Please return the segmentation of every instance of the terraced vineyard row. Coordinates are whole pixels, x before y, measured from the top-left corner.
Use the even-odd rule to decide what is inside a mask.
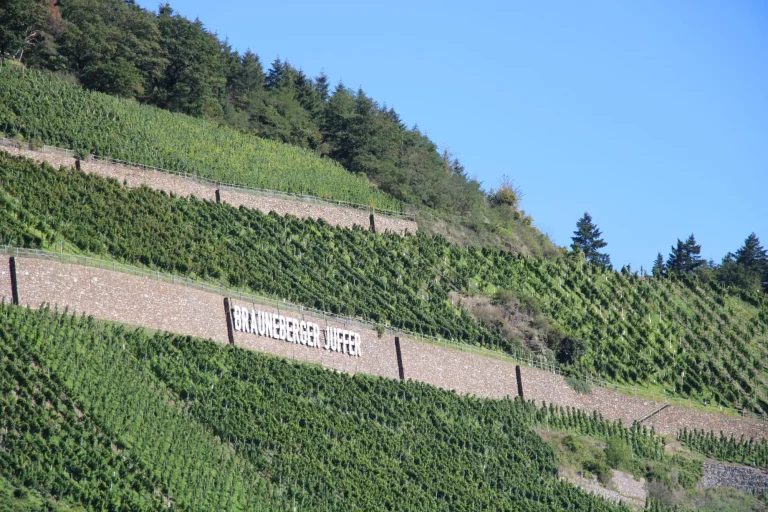
[[[289,498],[254,471],[252,466],[238,457],[227,443],[223,443],[173,403],[172,395],[120,346],[122,330],[109,327],[97,329],[90,319],[50,313],[46,310],[35,312],[3,304],[0,309],[4,322],[2,329],[3,350],[8,360],[0,375],[16,384],[17,392],[30,393],[29,399],[6,394],[7,430],[0,456],[7,458],[0,471],[15,482],[54,496],[99,509],[110,506],[115,510],[161,510],[171,503],[188,510],[256,510],[288,507]],[[35,420],[33,412],[43,417]]]
[[[0,130],[9,135],[72,149],[83,155],[92,154],[200,176],[222,182],[307,195],[371,206],[385,210],[402,211],[402,203],[375,188],[365,177],[353,175],[332,160],[321,158],[312,152],[277,142],[242,134],[234,130],[202,120],[103,94],[90,92],[46,73],[5,66],[0,73]]]
[[[322,222],[300,221],[193,199],[174,198],[146,189],[126,189],[117,183],[71,171],[58,171],[3,154],[0,158],[1,207],[0,236],[5,244],[58,247],[63,243],[88,254],[105,255],[125,262],[240,287],[333,313],[346,314],[426,334],[510,352],[520,349],[518,344],[505,338],[499,329],[485,326],[452,305],[448,294],[453,291],[470,294],[512,290],[536,297],[544,312],[571,335],[587,341],[588,353],[565,371],[601,378],[612,382],[662,387],[672,394],[726,406],[768,413],[765,342],[768,337],[768,305],[753,298],[749,303],[691,282],[628,276],[567,259],[545,261],[526,259],[499,251],[460,248],[434,237],[379,235],[362,230],[335,229]]]
[[[685,429],[676,436],[683,444],[691,449],[716,459],[764,468],[768,468],[768,440],[762,439],[756,442],[752,439],[745,440],[743,437],[738,439],[732,436],[728,437],[721,432],[719,436],[712,432],[706,432],[699,430],[690,430]]]
[[[14,359],[2,376],[13,379],[17,374],[10,368],[34,368],[42,376],[61,376],[61,386],[78,399],[78,405],[121,438],[147,472],[163,483],[163,496],[169,495],[181,510],[259,510],[260,504],[277,509],[326,510],[353,509],[365,510],[408,509],[623,510],[557,479],[557,463],[551,448],[526,427],[537,409],[519,402],[478,400],[424,385],[359,375],[350,376],[188,337],[145,333],[44,310],[36,311],[3,304],[0,313],[5,320],[3,337],[19,344],[2,349]],[[554,422],[609,431],[609,424],[572,415],[560,419],[555,410],[543,412]],[[654,439],[648,434],[613,427],[639,450],[654,450]],[[44,448],[40,445],[10,452],[12,457],[35,459]],[[108,493],[107,483],[116,480],[108,475],[97,478],[103,494]],[[95,494],[91,505],[100,509],[107,498]],[[71,443],[72,449],[95,445],[88,436],[83,443]],[[98,452],[116,458],[106,445]],[[74,414],[68,414],[66,424],[78,422]],[[285,489],[281,497],[270,494],[276,489]],[[4,463],[0,472],[14,474]]]
[[[100,509],[103,504],[113,510],[163,510],[163,504],[155,482],[146,475],[134,457],[124,450],[120,443],[98,427],[88,415],[79,414],[77,407],[56,375],[51,376],[37,365],[35,359],[22,347],[15,345],[7,325],[0,327],[0,465],[0,474],[14,484],[34,489],[44,496],[51,496],[64,503],[76,503]],[[2,316],[9,314],[6,308]]]

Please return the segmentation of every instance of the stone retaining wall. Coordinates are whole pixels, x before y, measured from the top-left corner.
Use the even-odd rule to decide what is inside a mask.
[[[273,307],[250,304],[234,299],[231,304],[271,313],[276,313],[298,319],[317,323],[323,331],[327,327],[356,331],[361,335],[362,350],[359,357],[314,347],[278,340],[243,332],[234,332],[234,341],[236,346],[299,360],[318,363],[328,368],[351,373],[366,373],[394,379],[399,379],[398,368],[393,337],[388,335],[379,338],[376,332],[370,329],[362,329],[358,326],[344,324],[343,322],[317,318],[291,310],[279,310]]]
[[[368,230],[370,223],[370,212],[360,209],[338,206],[320,201],[316,202],[250,193],[233,188],[216,186],[198,182],[193,179],[160,171],[149,170],[131,166],[111,163],[99,160],[82,160],[79,165],[82,171],[114,179],[131,187],[139,187],[145,185],[151,188],[184,197],[193,195],[204,200],[217,201],[216,192],[218,188],[220,195],[219,200],[235,207],[241,206],[267,213],[273,211],[282,216],[289,214],[299,218],[322,219],[331,225],[350,228],[356,224]],[[47,162],[55,167],[75,167],[75,160],[72,156],[60,151],[37,151],[0,146],[0,150],[13,154],[33,159],[39,162]],[[415,233],[418,229],[417,223],[410,220],[382,215],[375,215],[376,232],[390,231],[401,234],[408,232]]]
[[[97,318],[210,339],[223,343],[228,342],[223,301],[221,296],[194,289],[118,272],[40,259],[16,258],[16,274],[19,292],[19,304],[36,308],[45,302],[62,310],[66,307],[72,312],[89,314]]]
[[[525,398],[558,405],[574,407],[591,412],[598,411],[608,420],[621,420],[623,424],[628,425],[660,407],[662,403],[651,400],[625,395],[603,388],[593,386],[590,394],[578,394],[572,387],[568,385],[563,377],[546,371],[527,367],[521,367],[522,378]],[[665,433],[676,433],[671,431]]]
[[[517,396],[517,389],[514,364],[471,353],[412,340],[401,336],[400,339],[405,379],[410,379],[425,382],[441,388],[454,390],[461,394],[473,394],[479,396],[494,398],[513,397]]]
[[[2,296],[2,300],[9,303],[12,302],[12,282],[9,258],[5,257],[0,260],[0,296]]]
[[[709,462],[704,462],[703,467],[703,476],[700,484],[704,487],[726,486],[732,487],[750,492],[768,493],[768,472],[763,470],[742,466],[731,465]]]
[[[97,318],[210,339],[223,343],[229,343],[224,295],[115,271],[47,260],[21,257],[15,259],[20,304],[38,308],[43,302],[79,313],[85,312]],[[404,377],[461,393],[493,398],[517,395],[515,363],[400,336],[400,340]],[[240,332],[233,332],[234,344],[244,348],[320,364],[331,369],[352,373],[361,372],[395,379],[400,378],[394,336],[387,334],[380,338],[374,330],[354,324],[345,325],[343,320],[329,320],[319,317],[312,320],[323,328],[327,326],[359,332],[362,339],[362,356],[358,357]],[[524,398],[597,412],[609,419],[617,419],[628,425],[658,408],[662,403],[621,394],[602,388],[594,388],[589,395],[577,394],[565,381],[563,377],[543,370],[521,367]],[[646,421],[660,433],[674,434],[684,426],[724,432],[738,436],[768,437],[768,424],[747,418],[736,418],[677,407],[669,407]],[[231,304],[307,320],[313,316],[290,309],[285,310],[233,300]],[[7,302],[11,300],[11,276],[8,259],[4,259],[0,269],[0,292]]]

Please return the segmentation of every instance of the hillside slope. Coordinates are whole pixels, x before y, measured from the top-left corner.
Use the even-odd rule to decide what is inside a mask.
[[[54,171],[49,167],[3,154],[0,158],[0,186],[4,192],[0,226],[3,243],[28,246],[67,247],[83,253],[105,255],[125,262],[240,287],[330,312],[357,316],[419,332],[513,353],[521,351],[520,340],[509,339],[499,325],[479,322],[451,303],[450,292],[492,294],[503,291],[536,304],[559,332],[547,337],[548,348],[540,356],[561,359],[570,373],[591,375],[615,382],[647,386],[704,402],[768,412],[765,340],[768,332],[768,306],[758,298],[753,304],[689,281],[634,277],[568,259],[549,261],[520,258],[498,250],[463,249],[429,236],[378,235],[362,230],[334,229],[322,223],[292,219],[192,199],[175,198],[147,189],[127,189],[116,182],[72,171]],[[581,339],[585,344],[585,352],[573,351]]]
[[[119,449],[130,454],[165,487],[163,493],[182,510],[253,510],[296,507],[309,510],[480,509],[559,510],[622,510],[557,479],[557,466],[553,451],[527,427],[525,409],[511,403],[480,401],[422,385],[361,376],[351,377],[186,337],[146,333],[98,323],[86,318],[2,305],[3,327],[3,350],[3,380],[14,382],[17,393],[34,392],[40,382],[54,382],[65,392],[72,395],[83,410],[120,439]],[[82,447],[118,461],[126,460],[82,433],[60,433],[62,446],[75,450],[71,458],[55,450],[54,440],[17,430],[18,420],[4,414],[3,423],[12,427],[1,455],[0,475],[25,486],[34,481],[41,490],[56,497],[71,496],[72,502],[99,509],[121,496],[126,500],[133,494],[109,494],[109,482],[145,490],[127,478],[126,468],[117,472],[122,478],[87,473],[84,480],[101,492],[70,490],[45,467],[61,467],[62,475],[76,475],[76,461],[89,456]],[[115,509],[136,510],[159,509],[147,491]],[[6,402],[38,405],[36,410],[45,412],[44,398],[7,395]],[[70,404],[58,423],[65,429],[82,422]],[[37,379],[21,378],[19,371],[37,373]],[[656,450],[649,438],[637,448]],[[25,447],[15,444],[18,437],[33,445]],[[22,429],[40,424],[25,419]]]
[[[376,188],[359,174],[350,174],[329,158],[320,158],[317,153],[249,135],[202,120],[98,93],[88,92],[53,75],[6,65],[0,75],[0,130],[9,136],[29,141],[33,147],[45,144],[73,149],[79,154],[93,154],[241,185],[311,195],[331,200],[349,202],[388,211],[403,211],[404,204]],[[409,203],[408,210],[416,210],[421,228],[463,245],[496,246],[521,254],[551,257],[560,253],[551,240],[532,225],[532,219],[516,207],[505,204],[493,205],[480,191],[464,191],[457,176],[456,188],[441,191],[452,198],[452,205],[434,208],[415,200]],[[470,206],[460,206],[470,192],[474,194]],[[425,169],[409,170],[420,177]],[[430,191],[438,185],[420,184]]]
[[[223,182],[294,193],[366,205],[382,209],[401,211],[401,202],[377,189],[363,177],[352,175],[331,159],[322,158],[310,151],[249,135],[203,120],[136,103],[105,94],[89,92],[49,74],[14,66],[4,66],[0,75],[0,130],[9,135],[74,150],[78,155],[94,154],[208,178]]]
[[[163,510],[174,504],[183,510],[257,510],[287,507],[289,499],[279,486],[271,484],[225,442],[188,414],[165,385],[125,351],[128,335],[120,328],[102,324],[97,326],[91,319],[52,313],[46,310],[35,312],[3,304],[0,308],[4,322],[0,328],[1,372],[4,392],[0,422],[0,474],[18,486],[33,488],[45,496],[92,509],[125,510]]]

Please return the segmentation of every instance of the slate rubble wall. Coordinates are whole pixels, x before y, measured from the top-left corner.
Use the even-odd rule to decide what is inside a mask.
[[[109,270],[31,258],[16,258],[16,273],[19,291],[19,304],[36,308],[45,303],[62,311],[67,306],[69,312],[92,315],[97,318],[210,339],[223,343],[228,342],[223,301],[221,296],[187,287],[157,281],[147,277],[136,276]]]
[[[35,308],[44,303],[78,313],[84,312],[97,318],[211,339],[220,343],[228,343],[227,316],[224,303],[224,295],[116,271],[48,260],[21,257],[15,260],[20,304]],[[405,378],[423,382],[464,394],[493,398],[517,396],[515,363],[399,336]],[[331,369],[352,373],[360,372],[395,379],[400,377],[393,335],[388,333],[381,337],[372,329],[318,317],[313,319],[323,330],[326,325],[358,332],[362,338],[362,356],[358,357],[240,332],[233,333],[234,344],[243,348],[319,364]],[[599,412],[608,419],[619,419],[626,425],[657,409],[662,403],[617,393],[604,388],[594,388],[589,395],[577,394],[561,376],[542,370],[521,366],[521,372],[525,399]],[[644,422],[662,433],[674,434],[684,426],[729,434],[768,438],[768,424],[749,418],[737,418],[674,406],[668,408]],[[233,300],[231,304],[311,320],[312,314]],[[4,259],[0,269],[0,292],[7,302],[11,300],[11,279],[8,259]]]
[[[131,187],[139,187],[145,185],[151,188],[184,197],[193,195],[203,200],[216,201],[216,191],[219,190],[219,200],[237,208],[241,206],[251,209],[255,209],[267,214],[273,211],[282,216],[289,214],[299,218],[322,219],[330,225],[351,228],[356,225],[368,229],[370,225],[370,211],[334,205],[330,203],[320,201],[316,202],[280,197],[274,197],[264,194],[250,193],[233,188],[198,182],[193,179],[164,172],[108,162],[101,160],[82,160],[79,165],[82,171],[114,179]],[[64,152],[52,150],[38,151],[0,146],[0,150],[13,154],[33,159],[39,162],[47,162],[56,168],[75,166],[75,157]],[[375,215],[375,225],[377,232],[391,231],[402,234],[407,232],[414,233],[419,229],[416,221],[382,215]]]
[[[768,471],[742,466],[723,464],[706,461],[703,465],[703,475],[701,484],[704,488],[722,486],[732,487],[749,492],[768,493]]]

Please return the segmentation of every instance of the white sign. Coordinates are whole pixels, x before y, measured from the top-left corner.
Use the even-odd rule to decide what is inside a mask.
[[[232,315],[233,327],[235,331],[269,337],[274,339],[342,353],[357,357],[361,357],[361,337],[359,333],[342,329],[327,327],[323,330],[315,323],[281,315],[237,306],[232,306]]]

